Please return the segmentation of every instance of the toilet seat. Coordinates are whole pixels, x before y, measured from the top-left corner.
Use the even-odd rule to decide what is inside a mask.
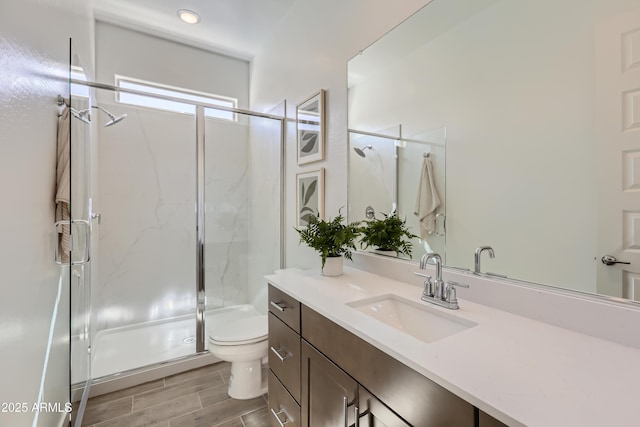
[[[268,319],[267,314],[234,320],[220,325],[213,325],[209,332],[210,343],[222,346],[243,345],[259,342],[267,339],[268,335]]]

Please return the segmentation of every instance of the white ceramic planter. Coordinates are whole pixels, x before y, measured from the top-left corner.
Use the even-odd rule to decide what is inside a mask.
[[[322,275],[326,276],[331,277],[339,276],[343,274],[343,257],[342,256],[338,257],[327,257],[324,267],[322,269]]]

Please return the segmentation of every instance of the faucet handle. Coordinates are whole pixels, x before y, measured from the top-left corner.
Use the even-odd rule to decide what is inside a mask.
[[[414,274],[421,277],[425,278],[424,285],[423,297],[425,296],[429,296],[429,297],[433,296],[433,289],[432,291],[433,285],[432,281],[432,276],[425,274],[417,272],[414,273]]]
[[[460,283],[453,281],[447,281],[445,284],[445,301],[446,301],[457,306],[457,300],[456,287],[469,288],[469,284]]]

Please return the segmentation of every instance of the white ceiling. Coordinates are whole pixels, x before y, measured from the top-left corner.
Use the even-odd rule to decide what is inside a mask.
[[[149,33],[207,49],[246,59],[252,59],[264,41],[296,0],[92,0],[96,19]],[[177,18],[177,9],[188,9],[197,12],[201,17],[201,23],[193,25],[184,23]]]

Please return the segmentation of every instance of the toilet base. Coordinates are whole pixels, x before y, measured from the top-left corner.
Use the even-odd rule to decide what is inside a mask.
[[[266,381],[263,381],[262,368],[262,364],[260,359],[251,361],[236,361],[231,363],[231,374],[229,384],[228,395],[234,399],[244,400],[259,397],[267,392]]]

